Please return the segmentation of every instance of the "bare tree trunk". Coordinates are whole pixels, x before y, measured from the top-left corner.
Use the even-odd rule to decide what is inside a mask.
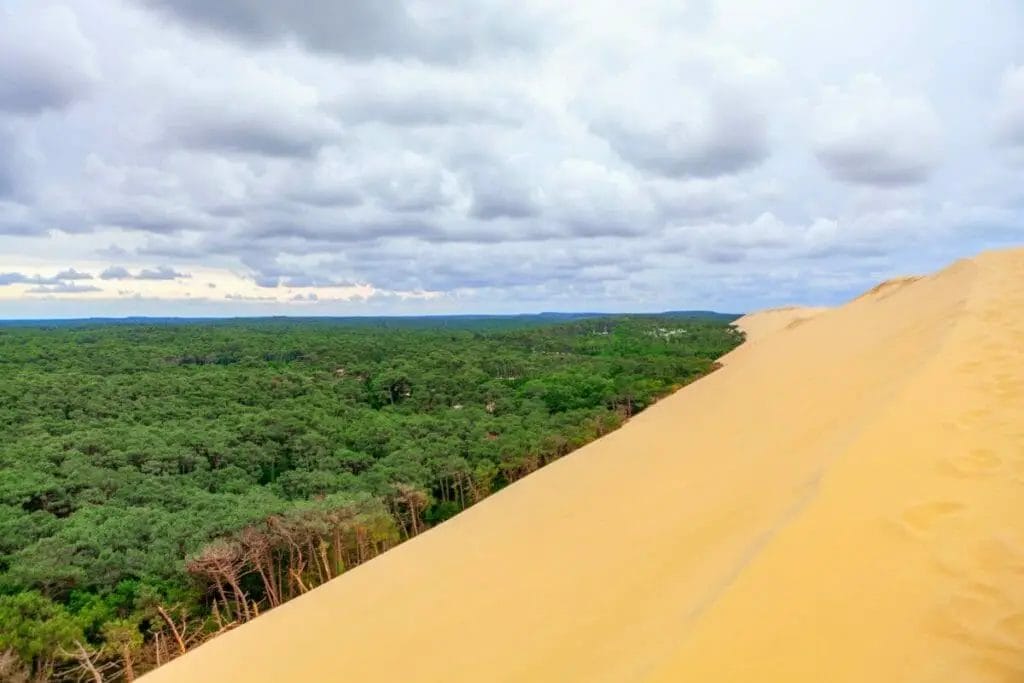
[[[325,577],[325,582],[333,577],[331,569],[331,564],[329,561],[327,553],[328,545],[322,538],[319,545],[319,556],[322,563]]]
[[[290,575],[294,573],[294,568],[297,564],[295,556],[294,544],[291,543],[291,539],[289,537],[289,554],[287,566],[287,570]],[[289,594],[294,597],[294,590]],[[294,581],[290,579],[290,583],[294,585]]]
[[[256,565],[259,574],[263,583],[265,592],[267,596],[269,604],[273,607],[280,604],[270,577],[267,572],[265,572],[262,560],[261,558]]]
[[[133,682],[135,678],[134,664],[130,647],[126,644],[122,649],[122,659],[124,667],[124,679],[129,683]]]
[[[334,565],[334,569],[335,575],[339,575],[345,571],[345,564],[343,558],[342,535],[340,526],[335,526],[333,530],[333,543],[332,550]]]
[[[298,585],[302,593],[306,593],[309,589],[303,582],[300,575],[292,569],[291,573]]]
[[[226,577],[236,597],[236,604],[241,603],[242,608],[245,619],[247,621],[251,620],[251,613],[249,607],[247,596],[241,588],[239,584],[237,575],[234,571],[229,574],[226,573]]]
[[[218,626],[218,629],[223,629],[224,622],[219,606],[215,597],[212,604],[212,610],[214,618]]]
[[[221,602],[226,614],[227,618],[232,619],[234,618],[232,611],[225,592],[223,583],[219,576],[213,576],[217,592],[220,596]],[[216,602],[215,598],[214,602]]]
[[[357,561],[360,565],[364,562],[365,552],[365,530],[360,524],[355,528],[357,556]]]
[[[103,683],[103,678],[93,663],[90,655],[81,642],[74,640],[77,650],[74,655],[79,662],[81,666],[92,678],[95,683]]]
[[[162,606],[157,605],[157,610],[161,617],[169,627],[178,645],[180,653],[184,654],[187,648],[181,634],[178,630],[175,624],[166,611]]]
[[[55,668],[55,656],[52,655],[45,658],[40,666],[38,671],[35,676],[35,680],[42,681],[47,681],[51,680],[54,668]]]
[[[317,585],[323,584],[326,580],[323,571],[323,567],[321,566],[319,556],[314,545],[312,538],[310,538],[307,544],[308,549],[311,561],[316,569],[317,577],[319,580]]]
[[[286,576],[284,568],[284,561],[282,557],[278,557],[275,561],[275,567],[277,578],[278,594],[281,601],[285,601],[290,598],[290,594],[286,596],[285,592],[288,587],[286,580]]]

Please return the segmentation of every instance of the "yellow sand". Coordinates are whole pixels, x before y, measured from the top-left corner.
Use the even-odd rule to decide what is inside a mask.
[[[810,307],[790,306],[770,309],[746,315],[733,323],[745,333],[747,343],[752,343],[784,329],[791,329],[802,324],[828,309],[819,307]]]
[[[1024,680],[1024,251],[988,253],[917,281],[899,281],[843,306],[768,332],[731,354],[725,368],[667,398],[620,429],[488,499],[457,518],[166,666],[148,681],[471,681],[972,682]]]

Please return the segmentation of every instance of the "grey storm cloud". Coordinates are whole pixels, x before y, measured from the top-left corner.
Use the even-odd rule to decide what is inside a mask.
[[[403,2],[399,0],[383,0],[371,3],[318,1],[305,3],[302,11],[296,12],[293,4],[280,0],[227,0],[211,3],[200,0],[149,0],[146,4],[162,9],[189,22],[259,42],[295,37],[318,49],[370,56],[381,50],[401,50],[404,42],[415,41],[414,27]]]
[[[449,99],[449,93],[415,92],[396,94],[369,93],[366,97],[346,102],[336,108],[345,123],[382,123],[398,126],[443,126],[472,124],[513,125],[519,118],[513,113],[517,107],[515,102],[495,102]]]
[[[306,274],[301,274],[283,278],[271,276],[255,275],[254,280],[257,285],[264,288],[275,288],[280,287],[296,289],[313,288],[339,288],[356,286],[357,283],[349,281],[338,281],[327,278],[322,278]]]
[[[836,179],[850,183],[881,186],[899,186],[917,184],[927,179],[934,165],[930,156],[902,155],[893,152],[882,143],[874,141],[862,140],[820,146],[816,153],[818,159]]]
[[[47,232],[45,228],[29,218],[21,218],[14,216],[6,216],[0,211],[0,235],[15,236],[39,236]]]
[[[284,287],[291,288],[309,288],[316,287],[329,288],[348,287],[355,286],[356,283],[351,281],[338,281],[334,279],[326,278],[319,278],[308,275],[291,276],[283,279],[280,284]]]
[[[414,157],[410,157],[396,162],[382,172],[376,172],[366,180],[365,191],[377,200],[378,204],[387,210],[401,213],[430,211],[449,205],[454,200],[450,188],[446,187],[446,171],[431,160]]]
[[[750,221],[731,225],[713,222],[704,222],[672,229],[663,241],[667,249],[685,252],[693,258],[708,263],[736,263],[775,254],[785,254],[811,260],[843,258],[871,259],[883,255],[889,245],[883,246],[871,230],[856,230],[855,226],[831,220],[819,219],[808,224],[788,223],[771,213],[764,213]],[[912,242],[921,236],[912,226],[903,225],[901,239]],[[886,228],[876,227],[875,233]]]
[[[189,274],[179,272],[170,267],[164,266],[148,269],[143,269],[134,274],[127,269],[121,266],[110,266],[103,271],[99,277],[103,280],[114,280],[167,281],[171,280],[189,278]]]
[[[941,134],[940,123],[929,102],[924,97],[894,93],[877,75],[859,75],[845,88],[831,87],[826,90],[815,110],[814,152],[822,165],[838,180],[851,183],[886,187],[917,184],[925,181],[939,162]]]
[[[621,55],[620,62],[608,65],[609,75],[579,96],[576,106],[592,131],[603,139],[622,160],[649,174],[674,178],[700,177],[707,178],[733,174],[757,167],[770,157],[769,127],[771,122],[773,78],[772,70],[752,71],[736,56],[711,57],[706,48],[687,50],[671,43],[656,46],[666,53],[659,61],[636,60],[632,51]]]
[[[546,185],[546,190],[555,200],[549,211],[552,216],[557,218],[567,236],[590,238],[612,236],[625,238],[656,234],[661,227],[657,211],[648,191],[628,172],[589,161],[575,159],[563,161]]]
[[[416,283],[425,289],[439,291],[485,288],[521,287],[539,285],[556,286],[562,283],[572,282],[577,283],[597,280],[606,282],[623,279],[627,273],[621,262],[609,263],[599,254],[589,253],[574,253],[561,249],[552,249],[549,253],[526,257],[528,248],[513,249],[505,252],[469,247],[463,251],[473,258],[453,259],[444,259],[416,274]]]
[[[415,15],[409,10],[412,3],[402,0],[378,0],[374,2],[337,2],[333,0],[314,0],[303,4],[300,11],[288,0],[223,0],[216,2],[201,0],[139,0],[142,4],[159,9],[194,25],[204,27],[254,43],[277,42],[295,40],[315,50],[343,54],[352,58],[367,59],[383,56],[414,57],[436,61],[453,61],[467,58],[483,49],[519,49],[531,46],[537,39],[538,27],[531,23],[523,26],[511,18],[499,13],[493,3],[458,3],[448,8],[420,4]]]
[[[516,219],[534,217],[539,213],[539,208],[535,199],[528,190],[521,190],[517,188],[486,186],[474,188],[471,212],[471,216],[484,220],[489,220],[497,218],[509,218]]]
[[[328,274],[316,274],[280,264],[276,258],[269,258],[265,255],[255,254],[243,258],[244,264],[254,271],[253,280],[257,286],[269,289],[280,287],[300,289],[305,288],[326,288],[349,287],[357,284],[354,280],[340,281]],[[322,272],[337,267],[337,263],[323,267]]]
[[[251,246],[251,242],[244,242],[241,238],[222,240],[218,242],[206,242],[201,245],[185,243],[179,240],[165,238],[157,241],[151,241],[135,250],[136,254],[142,256],[183,260],[200,260],[205,255],[218,252],[225,253],[225,252],[242,254],[248,251],[247,245]]]
[[[100,256],[113,259],[119,259],[129,255],[129,251],[116,244],[111,244],[107,246],[96,250],[95,253]]]
[[[152,269],[144,269],[135,275],[133,279],[138,280],[170,280],[182,278],[190,278],[189,274],[179,272],[169,267],[162,266]]]
[[[74,267],[69,269],[61,271],[54,276],[55,279],[60,280],[92,280],[93,276],[89,273],[77,271]]]
[[[26,140],[24,139],[25,131],[19,126],[5,122],[0,118],[0,206],[7,200],[19,199],[24,202],[30,199],[34,170],[32,160],[27,148]],[[4,217],[0,212],[0,221]],[[9,204],[7,208],[13,208]]]
[[[81,217],[70,217],[61,223],[64,231],[88,231],[97,225],[118,227],[124,229],[149,233],[169,234],[188,229],[202,230],[212,223],[213,219],[204,213],[201,207],[175,204],[174,201],[139,193],[129,192],[107,200],[109,205],[100,207],[84,217],[87,222],[83,223]]]
[[[236,301],[265,302],[271,302],[276,301],[275,297],[269,296],[259,296],[245,295],[237,293],[230,293],[225,295],[225,299]]]
[[[312,266],[293,267],[283,266],[277,261],[256,257],[248,260],[247,265],[255,271],[254,279],[258,285],[266,287],[343,287],[365,282],[387,282],[398,289],[444,291],[482,288],[519,287],[594,280],[619,280],[627,274],[621,263],[633,251],[621,245],[616,252],[614,240],[598,240],[598,244],[589,249],[569,248],[565,242],[538,253],[532,244],[507,245],[497,248],[491,245],[449,242],[426,251],[411,246],[397,247],[387,253],[362,245],[346,251],[346,256],[327,260]]]
[[[711,177],[735,173],[758,165],[768,157],[770,151],[768,141],[768,122],[762,113],[747,108],[748,104],[733,98],[715,96],[711,111],[705,120],[698,122],[680,120],[651,124],[635,118],[611,118],[595,121],[594,128],[623,159],[643,170],[669,177]]]
[[[309,220],[302,220],[282,218],[256,222],[246,233],[253,238],[266,239],[277,238],[281,239],[294,238],[313,242],[338,243],[364,242],[387,237],[415,237],[428,240],[437,238],[444,233],[436,224],[419,218],[397,215],[384,218],[374,218],[362,220],[345,220],[318,218],[308,215]]]
[[[100,279],[105,280],[119,280],[132,279],[132,275],[126,268],[119,266],[112,266],[105,269],[100,275]]]
[[[50,109],[61,109],[88,95],[98,80],[92,46],[82,34],[74,14],[65,7],[31,3],[23,11],[16,11],[13,5],[0,7],[0,111],[22,115],[31,115]]]
[[[380,124],[401,127],[498,126],[517,126],[530,116],[533,103],[530,94],[514,82],[481,79],[475,71],[460,72],[449,69],[403,64],[384,69],[369,70],[365,68],[353,71],[333,100],[331,107],[347,125]]]
[[[308,187],[296,189],[289,194],[288,198],[298,203],[323,208],[340,208],[357,206],[363,203],[363,195],[357,190],[350,187],[328,187],[323,186],[319,187]]]
[[[274,111],[242,107],[235,103],[221,104],[209,107],[184,107],[168,121],[167,130],[172,140],[186,147],[203,150],[262,154],[275,157],[308,157],[313,155],[337,133],[325,118],[313,115],[303,116],[297,112],[285,117],[276,116]]]
[[[7,145],[3,139],[3,132],[0,130],[0,199],[7,197],[12,197],[15,193],[18,181],[18,171],[10,162],[10,158],[7,154]]]
[[[485,221],[499,218],[523,219],[538,216],[542,209],[538,196],[538,188],[531,186],[527,173],[507,163],[477,163],[474,168],[463,174],[463,179],[469,186],[472,196],[470,213],[474,217]]]
[[[280,278],[276,276],[270,276],[258,274],[254,276],[254,280],[257,286],[265,288],[277,288],[280,284]]]
[[[31,294],[67,294],[97,292],[102,291],[100,288],[93,285],[81,285],[71,282],[61,282],[51,285],[40,285],[28,289],[27,292]]]
[[[1006,72],[1002,81],[994,119],[995,134],[997,143],[1011,147],[1024,148],[1024,65]]]
[[[72,267],[61,271],[52,276],[30,275],[18,272],[8,272],[0,273],[0,287],[16,284],[27,284],[36,286],[27,290],[34,293],[40,293],[44,291],[57,292],[79,292],[98,291],[98,288],[75,284],[78,281],[94,279],[91,274],[78,271]]]
[[[38,282],[38,279],[18,272],[7,272],[5,273],[0,273],[0,286],[7,286],[13,284],[20,284]]]

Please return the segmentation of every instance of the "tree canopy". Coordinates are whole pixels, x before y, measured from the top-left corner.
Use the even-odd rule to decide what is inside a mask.
[[[71,679],[84,674],[125,681],[210,636],[299,594],[444,520],[528,473],[611,430],[658,398],[714,369],[716,359],[739,343],[740,335],[723,321],[682,317],[593,317],[567,322],[448,320],[412,325],[273,320],[209,323],[0,328],[0,675]]]

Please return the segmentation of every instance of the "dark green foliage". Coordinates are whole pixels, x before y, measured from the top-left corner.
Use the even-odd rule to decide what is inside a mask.
[[[85,639],[80,625],[67,609],[35,591],[27,591],[14,595],[0,595],[0,652],[12,651],[27,665],[40,674],[48,675],[63,650],[72,648],[75,642]]]
[[[333,532],[338,548],[327,575],[395,542],[447,519],[486,495],[615,427],[665,393],[712,370],[716,359],[739,343],[739,335],[720,319],[634,316],[541,324],[534,320],[466,318],[403,324],[273,320],[253,322],[63,326],[52,329],[0,327],[0,653],[13,651],[36,672],[53,667],[79,639],[99,657],[122,658],[128,665],[164,624],[156,607],[173,605],[181,619],[198,619],[209,632],[213,597],[185,564],[218,539],[237,539],[244,530],[278,539],[298,528],[327,545]],[[245,568],[240,589],[262,610],[266,596]]]

